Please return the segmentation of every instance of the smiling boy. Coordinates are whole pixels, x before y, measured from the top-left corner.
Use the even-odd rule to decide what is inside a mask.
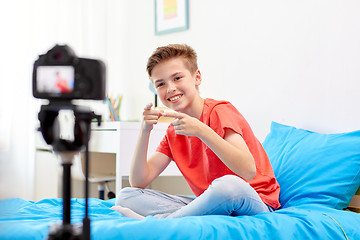
[[[219,101],[208,98],[204,99],[200,96],[199,87],[202,81],[201,74],[197,65],[197,57],[195,51],[186,44],[173,44],[158,48],[148,60],[147,69],[150,78],[162,103],[174,111],[164,111],[152,108],[151,102],[144,108],[142,126],[131,168],[129,181],[132,187],[122,189],[118,194],[116,206],[112,208],[126,216],[141,219],[147,216],[151,215],[157,218],[174,218],[186,216],[211,215],[217,214],[224,215],[251,215],[263,212],[270,212],[280,207],[279,194],[280,188],[276,180],[269,160],[261,144],[254,135],[249,125],[244,118],[232,104],[226,101]],[[145,188],[168,166],[172,160],[176,163],[196,197],[172,195]],[[153,155],[147,159],[147,152],[150,133],[156,123],[161,116],[171,117],[175,118],[168,128],[166,134]]]

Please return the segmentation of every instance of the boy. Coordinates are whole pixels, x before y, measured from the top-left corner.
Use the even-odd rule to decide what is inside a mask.
[[[197,56],[194,50],[187,45],[174,44],[158,48],[148,60],[147,69],[150,78],[162,103],[174,111],[164,111],[153,109],[151,103],[146,106],[143,113],[142,127],[132,163],[129,180],[132,187],[123,189],[118,193],[116,205],[112,209],[117,210],[125,216],[140,219],[150,215],[159,218],[176,218],[186,216],[194,216],[215,214],[236,216],[241,215],[251,215],[263,212],[271,212],[280,207],[279,198],[280,188],[276,180],[269,160],[261,144],[256,138],[247,122],[239,112],[229,102],[201,98],[198,89],[202,81],[201,74],[197,66]],[[168,165],[171,161],[175,161],[196,197],[190,197],[166,194],[158,191],[145,189]],[[166,134],[154,154],[147,160],[147,152],[149,137],[154,125],[162,115],[175,118],[168,128]]]

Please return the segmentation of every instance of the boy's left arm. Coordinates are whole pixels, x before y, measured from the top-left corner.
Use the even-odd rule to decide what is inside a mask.
[[[195,118],[183,113],[173,112],[165,112],[166,116],[177,118],[172,123],[177,134],[191,136],[195,136],[202,140],[219,158],[231,170],[246,180],[250,180],[253,179],[256,173],[256,168],[254,159],[241,135],[230,129],[226,129],[224,138],[220,137],[215,131],[205,124]]]

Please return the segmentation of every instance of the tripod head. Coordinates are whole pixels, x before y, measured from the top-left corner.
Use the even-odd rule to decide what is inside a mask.
[[[47,105],[42,105],[38,117],[40,121],[40,127],[43,137],[48,145],[52,145],[55,152],[75,151],[79,151],[83,150],[86,144],[90,138],[90,124],[93,119],[97,119],[99,127],[101,123],[101,115],[96,114],[88,108],[83,106],[74,105],[68,102],[51,102]],[[60,130],[55,123],[59,114],[59,111],[64,109],[73,111],[75,117],[74,132],[74,141],[65,140],[60,138]]]

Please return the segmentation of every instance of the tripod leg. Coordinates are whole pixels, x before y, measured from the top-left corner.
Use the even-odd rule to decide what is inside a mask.
[[[70,224],[71,222],[71,163],[63,163],[63,225]]]

